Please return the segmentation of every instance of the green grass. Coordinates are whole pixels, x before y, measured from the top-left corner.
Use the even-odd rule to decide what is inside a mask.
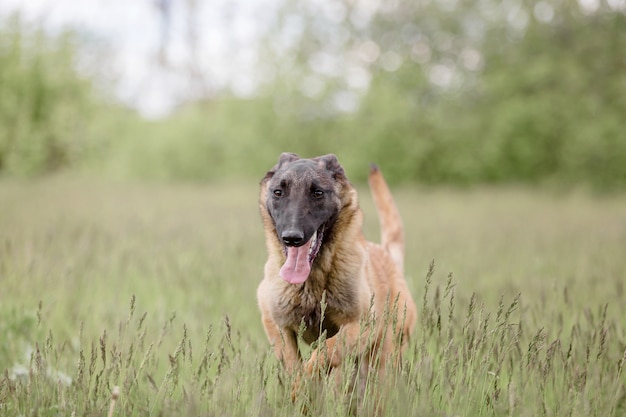
[[[274,358],[263,332],[254,295],[262,274],[265,250],[257,203],[257,185],[129,185],[60,179],[35,182],[0,182],[0,372],[0,416],[106,416],[113,386],[122,388],[114,415],[221,416],[299,416],[304,404],[309,415],[345,415],[350,392],[327,381],[308,384],[312,395],[301,395],[294,405],[290,400],[290,380]],[[381,382],[372,377],[360,406],[365,416],[377,408],[381,415],[460,416],[626,416],[626,378],[623,371],[626,349],[626,197],[592,197],[581,193],[559,196],[523,190],[477,190],[469,191],[402,189],[395,192],[405,223],[407,238],[407,278],[419,310],[419,321],[401,373]],[[366,236],[376,240],[378,225],[367,190],[361,191],[361,203],[366,215]]]

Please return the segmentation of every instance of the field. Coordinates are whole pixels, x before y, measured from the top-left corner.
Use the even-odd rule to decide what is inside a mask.
[[[119,416],[243,416],[346,415],[352,395],[329,381],[307,381],[310,395],[300,395],[294,404],[289,399],[290,381],[273,356],[262,329],[254,293],[261,278],[265,249],[258,212],[256,184],[185,185],[175,184],[120,184],[60,178],[32,182],[0,181],[0,372],[0,416],[107,416],[114,385],[122,391],[114,411]],[[519,189],[436,190],[403,188],[394,190],[405,222],[407,238],[407,278],[421,315],[401,373],[382,381],[372,377],[358,406],[362,415],[410,416],[626,416],[626,196],[563,195]],[[359,193],[366,218],[366,236],[377,240],[378,224],[366,188]]]

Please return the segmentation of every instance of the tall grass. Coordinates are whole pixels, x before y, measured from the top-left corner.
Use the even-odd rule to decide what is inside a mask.
[[[257,189],[248,186],[134,185],[92,183],[63,179],[34,183],[0,182],[0,339],[0,415],[107,415],[115,386],[121,389],[114,415],[222,416],[347,415],[355,406],[359,415],[482,416],[617,416],[626,415],[626,341],[624,292],[626,227],[626,201],[621,197],[594,199],[580,194],[558,197],[521,191],[483,190],[469,192],[400,190],[396,192],[408,233],[407,266],[409,285],[419,308],[419,321],[399,372],[382,380],[372,373],[365,382],[365,394],[359,397],[349,384],[337,385],[333,377],[307,381],[294,403],[290,398],[293,378],[277,363],[263,333],[254,294],[262,273],[265,251],[256,203]],[[366,233],[375,240],[376,221],[366,190],[360,194],[367,220]],[[350,363],[336,372],[351,373]]]

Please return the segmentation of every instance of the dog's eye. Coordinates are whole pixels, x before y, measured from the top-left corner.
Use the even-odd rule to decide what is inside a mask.
[[[283,195],[283,191],[279,189],[277,189],[273,190],[273,192],[274,196],[279,197],[281,197]]]
[[[313,197],[318,198],[322,198],[324,196],[324,192],[321,190],[317,189],[312,192]]]

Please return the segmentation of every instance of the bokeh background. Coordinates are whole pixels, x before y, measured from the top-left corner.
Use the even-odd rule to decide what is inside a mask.
[[[127,180],[256,181],[284,150],[307,156],[336,152],[354,182],[363,180],[370,161],[381,164],[390,182],[459,185],[488,184],[523,184],[617,190],[626,188],[626,0],[414,0],[297,0],[281,1],[259,0],[107,0],[3,0],[0,4],[0,176],[37,177],[63,172]]]
[[[258,181],[285,150],[306,157],[335,152],[359,192],[366,238],[378,242],[378,219],[365,182],[370,161],[379,164],[391,185],[406,230],[406,282],[420,310],[400,379],[366,382],[374,399],[384,396],[385,405],[357,415],[398,416],[626,416],[626,7],[625,0],[0,0],[0,415],[105,416],[114,386],[122,388],[116,416],[240,416],[349,415],[343,395],[334,395],[334,373],[326,381],[325,401],[289,400],[291,380],[275,358],[262,327],[255,295],[267,256],[258,208]]]

